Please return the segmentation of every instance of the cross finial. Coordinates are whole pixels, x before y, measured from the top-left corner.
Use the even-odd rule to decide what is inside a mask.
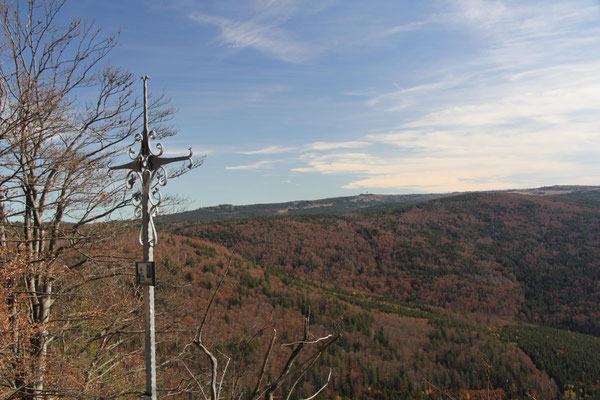
[[[147,82],[150,78],[150,76],[147,75],[140,77],[143,82],[143,120],[144,124],[142,134],[142,155],[149,156],[151,152],[150,147],[149,138],[150,134],[148,126],[148,116],[147,93]]]

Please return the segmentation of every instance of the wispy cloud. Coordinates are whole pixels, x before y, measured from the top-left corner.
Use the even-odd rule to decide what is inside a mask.
[[[228,166],[224,168],[227,170],[252,170],[263,169],[272,167],[272,164],[276,161],[272,161],[262,160],[263,161],[258,161],[254,163],[250,164],[233,166]]]
[[[189,154],[190,147],[187,148],[183,147],[174,147],[165,145],[164,156],[180,156]],[[194,156],[202,156],[215,154],[217,151],[213,148],[194,146],[192,150]]]
[[[326,142],[321,141],[315,142],[304,146],[304,149],[314,151],[324,151],[342,148],[361,148],[369,145],[371,143],[364,141],[355,141],[333,142]]]
[[[332,141],[328,142],[322,141],[318,141],[302,146],[289,146],[271,145],[257,150],[245,151],[240,152],[240,154],[253,155],[277,154],[294,152],[298,153],[302,153],[310,151],[325,151],[346,148],[361,148],[369,145],[370,141],[344,141],[336,142]]]
[[[384,37],[414,31],[420,29],[424,26],[428,24],[432,23],[432,21],[417,21],[408,23],[394,26],[387,28],[378,33],[377,36]]]
[[[494,62],[497,66],[510,69],[535,65],[552,64],[589,57],[589,54],[578,54],[577,47],[589,39],[597,43],[598,37],[597,25],[587,25],[597,21],[600,16],[600,8],[598,2],[589,0],[524,2],[475,0],[454,0],[449,3],[452,10],[447,19],[447,24],[458,24],[469,28],[487,42],[487,62]]]
[[[339,0],[253,0],[239,7],[245,11],[236,13],[228,12],[221,15],[198,11],[189,13],[189,18],[197,23],[216,26],[219,30],[219,40],[221,44],[230,48],[251,48],[271,57],[290,63],[304,63],[324,54],[367,46],[374,42],[380,42],[392,36],[421,29],[436,20],[416,21],[382,27],[377,20],[368,17],[360,18],[346,15],[319,19],[319,15]],[[310,29],[301,28],[309,23]],[[231,14],[238,14],[233,18]]]
[[[355,173],[373,173],[386,165],[383,164],[373,156],[367,153],[330,153],[324,154],[308,153],[300,156],[300,159],[308,165],[304,167],[293,168],[292,171],[297,172],[316,172],[324,174]]]
[[[298,148],[297,147],[283,146],[276,145],[272,145],[257,150],[247,151],[243,151],[239,152],[240,154],[253,155],[278,154],[294,151]]]
[[[492,155],[479,153],[466,158],[463,154],[424,155],[397,157],[380,157],[375,154],[357,153],[334,153],[330,154],[312,155],[302,157],[306,166],[292,169],[296,172],[359,176],[357,179],[352,179],[342,187],[348,189],[372,188],[387,189],[409,189],[421,191],[436,191],[440,192],[500,189],[529,186],[533,175],[535,180],[544,175],[562,178],[572,175],[579,167],[573,161],[540,159],[534,155],[528,158],[518,154],[513,155],[505,154]],[[591,175],[579,175],[578,183],[590,183]]]
[[[253,0],[237,7],[241,11],[232,13],[230,7],[222,10],[228,17],[200,12],[189,12],[189,18],[197,23],[216,26],[220,30],[219,39],[224,46],[232,48],[247,48],[254,49],[268,56],[290,63],[302,63],[311,59],[321,52],[321,46],[317,43],[296,38],[297,30],[287,28],[287,23],[299,16],[317,13],[331,5],[336,0],[321,1],[272,0]],[[234,13],[238,17],[233,17]]]
[[[246,47],[253,48],[268,55],[287,62],[298,63],[308,60],[312,55],[311,48],[306,44],[293,39],[288,32],[275,26],[254,21],[236,21],[231,19],[197,13],[193,13],[190,18],[198,23],[214,25],[220,29],[220,39],[223,44],[233,48],[242,48]]]
[[[389,92],[373,96],[366,102],[370,106],[377,106],[385,108],[388,111],[398,111],[411,106],[420,101],[423,97],[434,93],[438,93],[442,90],[446,90],[454,88],[463,83],[463,79],[451,78],[435,82],[430,82],[403,88],[396,84],[394,84],[395,89]]]

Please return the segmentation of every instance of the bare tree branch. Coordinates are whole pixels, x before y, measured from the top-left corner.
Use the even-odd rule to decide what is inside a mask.
[[[303,399],[304,400],[311,400],[313,399],[326,388],[330,381],[332,373],[332,369],[330,368],[328,376],[325,384],[316,392],[311,396],[307,398]]]
[[[191,377],[195,382],[199,388],[205,400],[208,400],[203,387],[199,380],[196,377],[192,372],[187,365],[183,360],[179,359],[179,360],[182,364]]]
[[[231,267],[235,249],[233,250],[229,258],[227,267],[224,271],[219,282],[214,290],[210,300],[207,306],[201,322],[197,329],[194,341],[201,342],[202,338],[202,332],[211,309],[215,298],[224,282],[227,275]]]
[[[298,341],[290,343],[284,344],[281,345],[283,346],[292,346],[300,344],[315,344],[325,340],[327,340],[334,336],[333,334],[329,334],[329,335],[313,340],[307,341]]]
[[[221,398],[220,397],[220,395],[223,385],[223,381],[226,375],[229,364],[231,360],[231,357],[225,355],[221,352],[219,351],[220,354],[227,358],[227,361],[222,373],[220,382],[218,386],[217,395],[217,399]]]
[[[276,337],[277,333],[276,329],[273,329],[273,334],[264,358],[263,362],[255,388],[249,398],[254,398],[258,392],[262,383],[265,373],[266,369]]]

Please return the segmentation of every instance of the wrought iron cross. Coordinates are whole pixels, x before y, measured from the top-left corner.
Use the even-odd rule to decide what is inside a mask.
[[[144,312],[145,334],[146,368],[146,391],[143,396],[149,399],[156,400],[156,359],[154,309],[154,284],[155,276],[153,254],[153,248],[157,241],[157,236],[154,219],[157,214],[162,198],[159,187],[166,185],[168,176],[164,166],[171,163],[181,161],[189,161],[192,168],[192,152],[190,147],[188,156],[172,157],[161,157],[163,153],[163,146],[159,143],[155,144],[156,154],[152,151],[150,143],[156,136],[155,132],[148,129],[147,84],[149,76],[142,77],[143,85],[144,126],[142,133],[135,136],[135,143],[141,142],[140,150],[136,153],[134,149],[129,149],[130,162],[125,164],[108,168],[112,170],[129,170],[126,180],[128,189],[132,189],[137,186],[137,191],[132,194],[132,203],[135,207],[135,216],[142,219],[142,226],[140,230],[139,240],[143,248],[144,261],[136,264],[143,264],[145,277],[150,272],[151,276],[150,283],[144,282]]]
[[[192,150],[189,148],[189,155],[176,157],[161,157],[164,149],[160,142],[155,145],[157,152],[152,151],[150,141],[156,138],[156,131],[149,131],[148,126],[147,91],[147,82],[151,77],[143,76],[143,87],[144,125],[142,133],[135,135],[135,143],[141,143],[140,149],[137,153],[133,148],[129,148],[129,156],[133,161],[122,165],[110,167],[109,170],[129,170],[126,180],[128,189],[133,189],[136,185],[141,186],[132,196],[132,203],[135,207],[135,216],[144,220],[148,217],[149,232],[148,243],[152,248],[157,242],[157,236],[153,218],[158,214],[158,207],[163,199],[158,186],[165,186],[168,178],[164,165],[180,161],[189,161],[192,168]],[[140,231],[140,244],[144,245],[144,225]]]

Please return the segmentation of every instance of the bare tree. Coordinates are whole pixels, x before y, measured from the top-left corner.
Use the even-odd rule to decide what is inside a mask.
[[[123,152],[133,134],[140,129],[142,113],[134,92],[135,79],[128,73],[105,64],[105,59],[118,42],[115,35],[104,36],[100,30],[82,19],[73,19],[64,27],[56,22],[66,0],[0,0],[0,246],[11,248],[1,256],[3,265],[21,265],[21,271],[3,280],[3,289],[8,294],[6,302],[9,329],[3,332],[11,343],[1,350],[9,362],[0,378],[0,388],[13,397],[35,399],[59,395],[59,389],[48,379],[50,344],[74,325],[67,316],[51,319],[57,299],[57,286],[65,274],[81,271],[94,258],[88,247],[108,238],[105,231],[85,226],[91,222],[100,221],[128,203],[120,194],[123,189],[122,176],[108,176],[106,171],[111,162]],[[150,121],[160,137],[174,134],[164,123],[172,114],[163,98],[157,98],[149,106]],[[118,342],[118,336],[106,334],[98,339],[105,347],[110,348],[106,338]],[[97,364],[90,371],[99,376],[109,367],[101,368]],[[68,297],[63,284],[59,295]],[[112,332],[120,330],[113,325]]]

